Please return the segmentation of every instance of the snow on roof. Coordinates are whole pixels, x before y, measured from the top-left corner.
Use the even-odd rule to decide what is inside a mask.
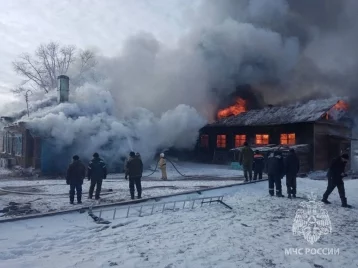
[[[222,125],[231,126],[268,125],[273,125],[294,123],[305,122],[313,122],[318,120],[336,104],[336,103],[343,98],[332,98],[328,99],[312,100],[304,104],[296,104],[288,106],[279,106],[267,107],[263,109],[255,110],[250,110],[244,113],[226,118],[221,119],[209,125],[210,126],[217,126]]]

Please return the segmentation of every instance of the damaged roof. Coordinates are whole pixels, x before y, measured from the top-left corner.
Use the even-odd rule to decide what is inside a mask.
[[[332,98],[328,99],[312,100],[306,103],[287,106],[278,106],[268,107],[257,110],[250,110],[241,114],[221,119],[207,126],[250,126],[257,125],[255,126],[273,125],[297,123],[308,122],[313,122],[317,121],[321,118],[335,105],[343,98]]]

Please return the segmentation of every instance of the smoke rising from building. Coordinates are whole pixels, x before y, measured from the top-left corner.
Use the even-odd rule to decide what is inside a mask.
[[[315,0],[314,6],[310,0],[203,0],[198,4],[194,0],[192,9],[183,14],[192,26],[173,48],[161,43],[150,33],[137,33],[126,41],[120,54],[115,57],[99,57],[98,77],[105,77],[98,84],[88,83],[78,88],[71,88],[70,102],[47,108],[38,103],[29,120],[29,124],[43,134],[55,138],[59,149],[71,146],[71,150],[90,155],[95,151],[102,153],[106,159],[116,159],[127,154],[131,150],[140,151],[144,159],[150,159],[156,150],[168,147],[189,148],[195,143],[197,132],[207,121],[213,120],[218,108],[235,90],[237,86],[249,84],[263,95],[265,101],[273,104],[289,100],[298,100],[308,96],[327,95],[354,95],[357,84],[358,58],[358,18],[355,13],[358,8],[358,2],[353,0],[338,1],[330,0]],[[26,115],[21,120],[28,120]]]

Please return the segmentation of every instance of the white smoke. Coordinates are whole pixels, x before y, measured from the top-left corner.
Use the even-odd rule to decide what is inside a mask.
[[[175,108],[164,113],[157,117],[149,110],[142,108],[132,109],[130,113],[122,116],[116,115],[116,105],[110,92],[104,89],[104,85],[85,85],[71,91],[70,102],[40,109],[30,115],[30,119],[25,116],[19,121],[26,121],[35,135],[51,138],[56,148],[53,148],[59,153],[64,150],[70,151],[81,156],[81,158],[88,159],[95,152],[99,152],[109,165],[118,163],[121,157],[127,156],[129,151],[136,151],[141,153],[142,159],[146,162],[150,160],[158,149],[174,146],[180,149],[192,148],[196,141],[198,128],[205,124],[205,120],[199,116],[196,110],[186,105],[180,105]]]
[[[69,150],[89,157],[96,150],[108,160],[127,155],[130,150],[139,151],[145,160],[150,159],[158,149],[174,146],[178,148],[192,148],[197,138],[197,131],[208,121],[212,120],[221,97],[228,95],[240,84],[273,84],[280,90],[279,94],[275,93],[268,87],[265,95],[279,99],[292,94],[301,94],[314,86],[322,91],[322,85],[335,84],[327,82],[327,77],[352,78],[357,66],[356,47],[357,43],[357,20],[352,7],[357,2],[352,0],[345,2],[342,9],[325,11],[321,8],[314,16],[308,1],[284,0],[204,0],[197,6],[195,2],[186,16],[191,25],[186,35],[180,39],[174,48],[160,42],[151,33],[138,33],[128,39],[124,44],[121,53],[114,57],[99,57],[96,77],[103,77],[99,84],[89,83],[77,88],[71,87],[70,103],[47,107],[54,100],[53,96],[47,100],[32,104],[30,119],[25,115],[21,120],[27,120],[32,127],[42,135],[52,137],[58,150]],[[320,16],[330,18],[329,12],[333,12],[340,21],[333,27],[315,20]],[[329,0],[317,0],[323,8]],[[342,25],[351,25],[346,30]],[[216,89],[216,96],[211,92]]]

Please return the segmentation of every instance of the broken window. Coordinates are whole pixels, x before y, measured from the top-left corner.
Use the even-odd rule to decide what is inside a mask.
[[[200,140],[200,146],[204,148],[208,148],[209,146],[209,136],[207,135],[201,135]]]
[[[226,135],[217,135],[217,148],[226,148]]]
[[[246,135],[235,135],[235,147],[238,147],[243,146],[246,140]]]
[[[281,134],[280,141],[282,145],[294,145],[296,144],[296,140],[295,133],[290,133],[286,134]]]
[[[259,145],[265,145],[269,144],[269,135],[267,134],[256,134],[256,144]]]

